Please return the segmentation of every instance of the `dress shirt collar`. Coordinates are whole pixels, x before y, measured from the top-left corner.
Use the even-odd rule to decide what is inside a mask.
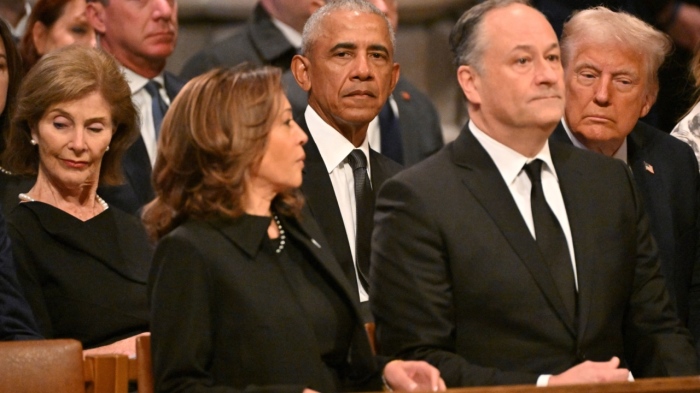
[[[121,70],[122,70],[127,81],[129,85],[132,95],[136,93],[140,90],[144,88],[149,81],[149,79],[144,77],[125,67],[121,66]],[[164,87],[164,78],[162,73],[152,79],[160,83],[162,89]]]
[[[569,138],[576,147],[586,150],[590,150],[586,146],[581,143],[573,134],[564,118],[562,118],[562,124]],[[622,161],[628,164],[627,143],[627,139],[625,138],[622,144],[614,154],[613,157]]]
[[[493,160],[507,185],[513,184],[523,169],[524,165],[536,159],[540,159],[546,164],[545,167],[554,175],[555,179],[558,179],[556,174],[548,145],[548,141],[546,141],[542,149],[535,157],[529,158],[521,154],[497,141],[482,131],[470,120],[469,128],[472,133]]]
[[[279,20],[271,16],[272,23],[279,29],[282,34],[293,47],[299,49],[302,45],[302,37],[300,33],[290,26]]]
[[[318,148],[325,165],[328,173],[330,173],[343,162],[355,147],[352,143],[345,138],[342,134],[324,121],[311,106],[307,106],[305,113],[305,119],[311,135]],[[369,144],[366,136],[364,141],[358,148],[362,150],[367,158],[368,166],[368,172],[371,177],[369,149]]]

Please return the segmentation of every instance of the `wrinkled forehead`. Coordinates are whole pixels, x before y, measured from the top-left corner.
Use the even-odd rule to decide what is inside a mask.
[[[390,33],[385,19],[378,15],[356,11],[350,11],[342,10],[330,13],[322,22],[319,31],[318,38],[324,41],[326,45],[334,46],[340,43],[350,43],[357,46],[384,46],[388,51],[393,52],[393,48]]]

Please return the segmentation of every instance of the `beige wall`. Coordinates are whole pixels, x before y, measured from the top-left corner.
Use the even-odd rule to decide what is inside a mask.
[[[447,38],[452,26],[461,13],[476,1],[474,0],[399,0],[400,9],[400,27],[397,33],[397,60],[401,65],[402,74],[410,80],[431,97],[440,113],[446,140],[451,140],[455,137],[464,121],[464,102],[455,80]],[[168,69],[177,74],[186,60],[196,52],[210,43],[219,40],[235,31],[249,16],[257,0],[179,0],[180,35],[178,45],[168,64]]]

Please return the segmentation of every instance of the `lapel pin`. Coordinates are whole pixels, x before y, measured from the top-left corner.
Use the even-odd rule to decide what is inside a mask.
[[[411,96],[409,92],[406,91],[402,91],[401,94],[402,99],[405,101],[409,101],[411,100]]]
[[[655,174],[654,169],[652,165],[646,162],[644,162],[644,164],[645,170],[652,174]]]
[[[320,250],[321,246],[315,239],[311,238],[311,242],[317,247],[318,247]]]

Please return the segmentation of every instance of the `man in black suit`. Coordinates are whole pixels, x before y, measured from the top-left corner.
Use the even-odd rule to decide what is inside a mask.
[[[700,291],[691,291],[691,281],[694,271],[700,269],[698,245],[700,210],[700,177],[692,149],[688,145],[665,133],[640,121],[654,103],[659,89],[657,71],[671,48],[671,42],[667,36],[631,15],[602,8],[580,11],[565,25],[562,40],[562,51],[566,88],[566,104],[564,117],[550,139],[564,142],[622,160],[630,166],[650,220],[651,231],[658,245],[662,273],[667,280],[668,289],[681,321],[688,326],[696,339],[700,336],[699,318]]]
[[[193,55],[182,68],[181,77],[189,79],[215,67],[236,65],[242,62],[249,62],[256,65],[273,65],[283,69],[287,96],[292,106],[295,118],[301,116],[305,112],[308,96],[294,81],[290,71],[291,59],[301,48],[301,33],[305,22],[314,11],[324,4],[325,0],[260,0],[256,6],[252,16],[244,27],[229,37]],[[411,165],[433,154],[443,146],[442,130],[436,109],[428,97],[406,79],[402,77],[397,84],[391,99],[393,103],[387,103],[383,113],[370,126],[370,142],[376,150],[405,165]],[[370,0],[388,15],[394,30],[399,26],[396,0]]]
[[[517,0],[488,0],[466,11],[453,29],[450,40],[456,59],[458,80],[468,102],[470,121],[455,142],[428,159],[386,181],[377,200],[372,250],[371,294],[380,350],[400,357],[426,360],[438,368],[448,387],[475,385],[518,384],[553,385],[626,380],[631,376],[642,377],[695,374],[699,370],[691,337],[675,315],[659,267],[656,247],[650,235],[648,220],[629,169],[618,160],[547,140],[564,111],[564,84],[557,37],[543,14]]]
[[[570,18],[575,11],[601,5],[613,10],[622,10],[638,17],[669,34],[676,44],[676,48],[659,72],[660,86],[659,99],[649,115],[645,117],[645,121],[666,132],[670,132],[681,117],[692,104],[692,97],[694,97],[694,87],[688,80],[687,68],[695,48],[700,40],[700,0],[533,0],[532,4],[546,15],[557,33],[561,35],[564,22]]]
[[[121,65],[132,92],[132,98],[140,113],[141,135],[123,156],[123,167],[127,181],[125,185],[113,187],[101,187],[98,191],[105,201],[129,213],[138,214],[143,206],[154,198],[154,194],[151,181],[152,166],[155,160],[160,124],[167,108],[184,84],[173,75],[164,71],[167,59],[172,53],[176,45],[178,28],[177,15],[177,2],[173,0],[144,0],[140,1],[122,0],[88,0],[86,14],[97,34],[100,47],[114,56]]]
[[[369,3],[361,0],[341,0],[324,6],[311,17],[305,26],[302,53],[292,59],[292,71],[298,83],[309,95],[308,106],[303,116],[296,120],[310,136],[305,146],[306,160],[302,189],[310,209],[327,238],[335,255],[357,292],[362,305],[365,320],[371,320],[368,303],[369,250],[375,194],[385,180],[400,170],[400,165],[370,149],[367,139],[367,129],[370,122],[378,114],[395,85],[399,75],[399,65],[393,62],[394,40],[386,15]]]

